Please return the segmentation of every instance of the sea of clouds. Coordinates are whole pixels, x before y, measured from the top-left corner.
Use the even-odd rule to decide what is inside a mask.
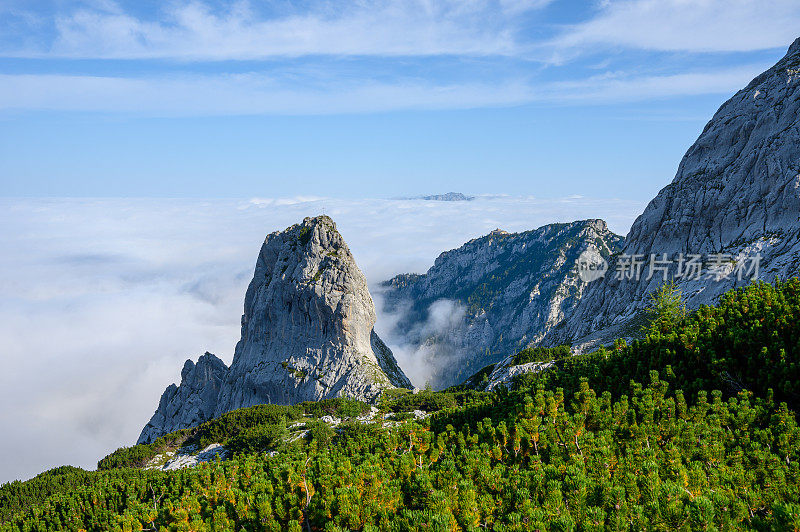
[[[0,444],[0,482],[26,478],[63,463],[94,469],[97,460],[120,446],[132,444],[153,412],[166,385],[179,381],[183,362],[210,350],[230,364],[238,336],[243,297],[264,235],[323,212],[333,217],[372,287],[400,272],[425,272],[438,254],[499,227],[512,232],[532,229],[547,223],[602,217],[613,230],[624,235],[644,205],[635,201],[584,198],[540,199],[530,197],[484,196],[468,202],[406,200],[305,198],[232,200],[110,199],[0,199],[0,349],[4,368],[0,372],[0,426],[4,428]],[[418,385],[424,385],[430,362],[389,335],[395,316],[381,315],[379,303],[377,330],[396,351],[400,365]],[[430,327],[448,326],[446,311]]]

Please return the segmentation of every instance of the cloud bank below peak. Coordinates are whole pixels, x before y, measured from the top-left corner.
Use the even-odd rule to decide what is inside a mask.
[[[0,454],[16,458],[0,464],[0,482],[26,478],[52,467],[67,463],[92,469],[98,459],[119,447],[133,443],[165,387],[178,379],[183,362],[210,350],[229,363],[239,334],[243,299],[259,247],[266,234],[323,212],[333,217],[371,285],[405,271],[425,271],[439,253],[500,226],[511,231],[526,230],[546,223],[604,216],[615,230],[625,232],[644,205],[640,202],[578,198],[551,200],[513,197],[479,198],[467,203],[366,199],[350,200],[299,197],[250,200],[155,200],[115,199],[93,200],[0,200],[0,244],[5,252],[0,257],[0,349],[11,367],[0,375],[0,402],[14,407],[0,410],[0,424],[8,429],[0,441]],[[403,361],[419,366],[407,370],[422,384],[429,365],[424,357],[410,356]],[[380,325],[391,318],[379,316]]]

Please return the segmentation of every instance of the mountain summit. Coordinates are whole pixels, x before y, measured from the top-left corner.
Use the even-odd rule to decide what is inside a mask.
[[[238,408],[264,403],[294,404],[298,402],[340,396],[372,401],[385,387],[411,387],[411,383],[399,368],[391,352],[374,331],[376,318],[374,304],[367,287],[367,282],[333,221],[328,216],[318,216],[268,236],[260,251],[253,278],[246,293],[241,338],[236,348],[234,359],[220,394],[216,415]]]
[[[757,77],[720,107],[682,159],[673,182],[660,191],[634,223],[626,238],[622,256],[686,257],[692,254],[721,258],[715,272],[704,266],[700,280],[678,276],[678,265],[674,261],[668,275],[676,278],[689,308],[713,303],[727,290],[750,282],[754,257],[759,259],[759,278],[766,281],[797,275],[800,262],[800,39],[796,39],[779,63]],[[628,334],[652,292],[663,283],[663,275],[620,280],[612,274],[590,286],[575,311],[561,328],[550,331],[544,342],[548,344],[567,342],[586,347]],[[740,279],[736,268],[747,267],[747,275]]]
[[[392,353],[374,331],[376,318],[374,304],[368,290],[366,280],[332,219],[326,216],[317,216],[267,236],[258,257],[253,278],[246,292],[240,339],[230,368],[221,369],[219,360],[201,359],[196,366],[187,361],[180,387],[171,386],[164,392],[158,409],[140,436],[139,442],[144,443],[177,429],[193,426],[232,410],[264,403],[285,404],[343,396],[372,402],[385,388],[413,386],[398,366]],[[208,386],[218,389],[218,393],[208,393]],[[214,370],[196,370],[208,366]]]

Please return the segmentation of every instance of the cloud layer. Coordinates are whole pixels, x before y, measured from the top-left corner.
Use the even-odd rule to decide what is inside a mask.
[[[90,468],[104,455],[121,445],[131,444],[154,410],[162,390],[177,379],[184,360],[211,350],[229,363],[238,337],[243,294],[249,281],[258,247],[266,234],[323,211],[334,218],[372,286],[402,271],[425,271],[441,251],[455,247],[498,226],[515,232],[548,223],[591,217],[605,217],[616,231],[625,232],[643,205],[637,202],[587,199],[538,200],[534,198],[486,197],[465,203],[451,203],[397,200],[265,199],[249,201],[129,200],[2,200],[0,245],[5,249],[0,259],[0,349],[8,366],[0,374],[0,424],[7,428],[0,445],[0,455],[16,457],[0,465],[0,481],[29,477],[48,468],[69,463]],[[416,380],[424,379],[426,359],[411,355],[403,359],[403,346],[394,346]],[[379,318],[378,330],[391,322],[388,316]]]

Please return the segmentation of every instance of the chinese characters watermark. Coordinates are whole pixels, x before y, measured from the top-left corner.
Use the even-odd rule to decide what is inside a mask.
[[[643,278],[648,281],[654,278],[667,281],[671,275],[673,279],[694,280],[706,279],[716,281],[735,279],[739,280],[758,280],[761,258],[760,253],[748,256],[742,255],[734,256],[728,253],[698,254],[686,254],[682,253],[669,257],[665,254],[620,254],[614,265],[614,275],[617,280],[632,280],[637,281]],[[585,250],[576,261],[579,278],[585,282],[590,282],[605,276],[609,268],[607,261],[594,250]]]

